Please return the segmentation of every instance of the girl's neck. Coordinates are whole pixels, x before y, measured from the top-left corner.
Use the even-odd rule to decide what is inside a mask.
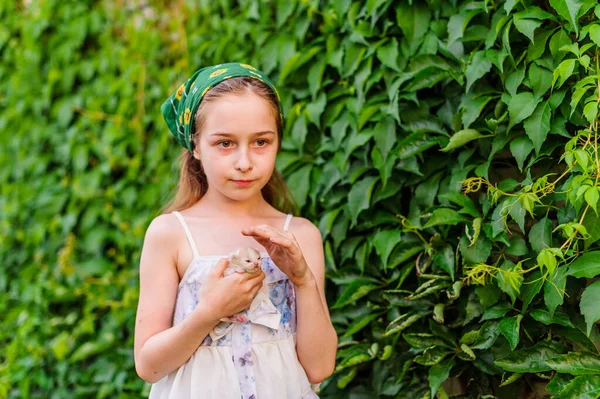
[[[265,201],[261,193],[253,197],[243,201],[234,200],[221,194],[209,188],[205,195],[195,204],[190,207],[189,210],[199,216],[221,218],[226,217],[240,219],[245,219],[264,216],[269,213],[273,209],[271,205]]]

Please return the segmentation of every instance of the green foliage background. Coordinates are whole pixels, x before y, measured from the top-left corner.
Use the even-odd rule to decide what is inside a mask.
[[[321,385],[323,398],[519,397],[532,390],[563,398],[596,398],[600,392],[600,361],[597,330],[600,267],[597,204],[599,193],[598,127],[600,10],[596,0],[383,1],[178,1],[174,2],[36,0],[0,3],[0,164],[0,398],[137,398],[147,395],[149,386],[136,376],[133,359],[133,330],[137,301],[139,256],[146,227],[169,196],[176,182],[178,147],[163,123],[158,106],[194,71],[201,66],[236,60],[254,65],[269,74],[280,88],[288,122],[282,152],[277,161],[305,216],[318,224],[325,241],[328,303],[340,338],[337,373]]]

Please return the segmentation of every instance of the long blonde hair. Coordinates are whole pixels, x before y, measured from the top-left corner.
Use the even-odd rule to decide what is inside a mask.
[[[251,92],[267,100],[271,107],[273,114],[276,119],[278,142],[277,154],[280,152],[283,133],[283,123],[279,114],[278,99],[268,86],[255,79],[246,77],[234,77],[218,83],[205,94],[194,117],[194,145],[198,144],[198,139],[205,116],[205,109],[207,104],[227,94],[240,94]],[[174,197],[161,209],[161,214],[169,213],[175,210],[179,211],[188,208],[202,198],[208,189],[208,183],[200,160],[196,159],[188,149],[184,148],[178,158],[180,166],[180,177]],[[297,215],[298,206],[280,173],[274,168],[271,178],[262,189],[263,198],[271,205],[282,212]]]

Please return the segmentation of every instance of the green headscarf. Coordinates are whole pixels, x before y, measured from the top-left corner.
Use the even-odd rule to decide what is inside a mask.
[[[179,87],[175,93],[162,104],[161,111],[171,133],[182,146],[193,152],[194,145],[192,138],[194,131],[193,117],[197,110],[200,103],[206,92],[221,82],[233,77],[245,76],[259,80],[267,85],[277,96],[280,115],[282,123],[284,119],[282,107],[279,95],[274,85],[264,73],[249,65],[237,63],[226,63],[202,68],[197,71]]]

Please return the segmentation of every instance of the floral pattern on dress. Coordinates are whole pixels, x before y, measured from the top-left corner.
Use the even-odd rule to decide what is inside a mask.
[[[261,267],[266,276],[263,283],[267,286],[268,295],[275,308],[280,312],[281,317],[278,329],[274,329],[248,321],[244,323],[235,323],[235,327],[224,336],[214,342],[208,334],[202,342],[200,346],[232,346],[232,361],[237,372],[243,399],[256,399],[256,390],[254,372],[254,363],[251,346],[252,345],[252,328],[265,328],[272,340],[276,340],[291,336],[296,334],[296,307],[294,286],[285,273],[280,270],[269,256],[264,256]],[[207,275],[215,264],[214,259],[211,263],[198,261],[190,264],[189,268],[195,268],[186,272],[185,280],[180,283],[177,295],[177,302],[173,321],[175,325],[190,315],[201,299],[201,289]]]

